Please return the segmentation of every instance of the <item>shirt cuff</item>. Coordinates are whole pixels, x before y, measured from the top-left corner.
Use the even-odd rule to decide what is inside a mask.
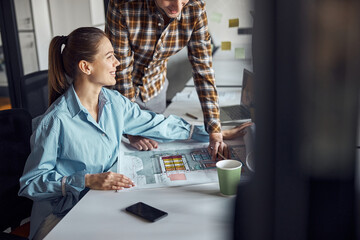
[[[202,124],[201,126],[197,125],[195,126],[191,126],[193,127],[193,131],[191,136],[190,136],[193,140],[201,142],[209,142],[209,135],[206,131],[204,126]]]
[[[81,190],[85,189],[85,176],[88,172],[84,168],[84,170],[77,172],[74,174],[66,177],[65,183],[64,185],[65,191],[83,191]]]
[[[221,126],[220,121],[211,121],[211,122],[206,124],[206,128],[209,134],[210,133],[221,133]]]
[[[194,125],[191,125],[190,131],[188,139],[191,139],[193,134],[194,129]]]

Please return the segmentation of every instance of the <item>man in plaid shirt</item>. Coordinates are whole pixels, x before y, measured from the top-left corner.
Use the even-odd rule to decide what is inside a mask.
[[[115,53],[120,62],[116,75],[117,83],[115,87],[118,91],[131,100],[138,103],[142,109],[147,109],[161,114],[166,108],[166,90],[168,82],[166,78],[166,68],[169,57],[175,54],[183,48],[188,46],[188,57],[191,62],[194,82],[201,104],[206,129],[210,137],[209,149],[214,159],[218,151],[228,157],[228,149],[222,138],[219,116],[218,98],[215,85],[214,72],[212,68],[211,43],[208,27],[204,0],[110,0],[108,6],[105,31],[114,46]],[[150,150],[157,147],[156,141],[138,136],[128,136],[132,145],[140,150]]]

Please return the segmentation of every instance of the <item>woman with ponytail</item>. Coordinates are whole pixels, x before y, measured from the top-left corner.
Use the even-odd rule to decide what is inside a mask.
[[[120,173],[109,172],[110,168],[116,163],[119,153],[122,134],[139,135],[159,141],[167,141],[185,139],[193,139],[199,141],[208,141],[209,137],[203,126],[193,126],[181,118],[174,116],[165,117],[148,111],[144,111],[124,97],[118,92],[104,87],[116,84],[115,71],[120,62],[115,58],[113,47],[103,31],[90,27],[76,29],[67,36],[57,36],[52,39],[49,49],[49,100],[50,106],[44,115],[34,120],[34,129],[31,139],[31,152],[26,163],[23,175],[20,179],[20,188],[19,195],[27,197],[34,201],[31,219],[30,239],[42,239],[79,200],[89,189],[108,190],[117,190],[134,187],[133,181]],[[241,134],[244,125],[224,132],[224,137],[232,138]]]
[[[49,106],[68,89],[69,85],[66,79],[64,67],[62,60],[61,50],[63,45],[65,46],[67,42],[68,36],[57,36],[51,41],[49,49],[49,71],[48,69],[49,77]]]

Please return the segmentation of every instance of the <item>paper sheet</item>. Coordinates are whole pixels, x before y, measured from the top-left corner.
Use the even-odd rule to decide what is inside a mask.
[[[235,59],[244,59],[246,58],[245,53],[245,48],[235,48]]]
[[[214,12],[210,14],[209,19],[210,21],[218,23],[221,23],[222,18],[222,14],[217,12]]]
[[[200,143],[189,140],[179,142],[179,141],[168,143],[160,143],[159,148],[153,151],[134,151],[128,143],[122,142],[122,152],[118,166],[118,172],[123,174],[133,180],[135,184],[135,189],[163,187],[215,182],[218,181],[216,167],[207,151],[208,143]],[[243,144],[231,146],[232,158],[240,160],[245,163],[246,152]]]

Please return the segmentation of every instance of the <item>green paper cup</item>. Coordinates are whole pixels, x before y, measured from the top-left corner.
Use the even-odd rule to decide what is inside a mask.
[[[235,195],[237,190],[237,184],[238,186],[240,180],[241,174],[242,163],[240,161],[236,160],[221,160],[216,163],[217,170],[221,194],[228,196]]]

